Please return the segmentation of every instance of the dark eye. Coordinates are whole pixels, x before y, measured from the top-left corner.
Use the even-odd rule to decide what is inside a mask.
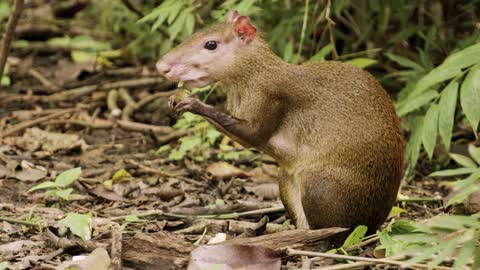
[[[207,41],[204,46],[204,48],[208,49],[209,50],[215,50],[217,48],[218,42],[216,41]]]

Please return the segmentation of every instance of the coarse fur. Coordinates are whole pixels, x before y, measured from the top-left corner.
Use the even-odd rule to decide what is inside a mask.
[[[245,146],[253,146],[274,157],[283,169],[279,183],[282,202],[298,227],[311,229],[337,226],[353,228],[358,225],[367,225],[370,232],[374,232],[385,220],[395,200],[403,173],[404,153],[404,143],[399,122],[391,99],[376,79],[367,72],[347,64],[331,61],[298,65],[289,64],[274,54],[264,39],[243,16],[230,13],[228,21],[196,34],[162,58],[157,65],[160,72],[172,79],[186,81],[187,86],[201,86],[218,81],[227,92],[227,115],[222,116],[210,107],[192,112],[202,114],[215,126]],[[203,47],[207,40],[215,40],[219,42],[216,51],[209,51]],[[238,30],[239,19],[246,28],[248,36]],[[213,113],[204,113],[207,109]]]

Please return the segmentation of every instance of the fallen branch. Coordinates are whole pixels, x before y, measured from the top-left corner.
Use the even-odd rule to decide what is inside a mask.
[[[15,0],[14,3],[13,11],[7,23],[6,29],[0,49],[0,78],[2,77],[9,52],[11,43],[13,38],[13,34],[16,26],[20,17],[24,4],[24,0]]]
[[[72,112],[76,111],[76,109],[69,109],[62,111],[45,116],[35,119],[28,121],[23,122],[16,125],[7,130],[2,133],[0,133],[0,139],[7,136],[14,134],[21,131],[25,129],[39,124],[59,117]]]
[[[28,72],[29,74],[40,82],[44,87],[48,89],[50,93],[53,93],[58,92],[62,90],[63,89],[49,80],[41,73],[35,69],[33,68],[32,68],[28,70]]]
[[[336,265],[319,268],[317,270],[338,270],[357,269],[362,269],[366,267],[367,266],[375,265],[377,263],[371,262],[365,262],[361,261],[363,262],[357,262],[345,264],[338,264]],[[402,260],[406,259],[406,256],[401,255],[399,256],[388,257],[384,259],[395,260]],[[312,268],[307,268],[310,269]]]
[[[112,234],[111,253],[110,251],[111,259],[111,265],[113,270],[122,270],[122,231],[119,224],[115,223],[112,223]]]
[[[134,112],[142,107],[158,98],[163,97],[169,96],[173,94],[178,90],[176,89],[164,92],[159,92],[145,97],[139,101],[135,103],[134,101],[133,103],[125,102],[127,103],[123,110],[122,117],[123,120],[128,119]]]
[[[172,177],[176,177],[181,176],[184,174],[174,173],[167,172],[162,170],[149,167],[140,163],[136,161],[131,159],[128,159],[124,161],[135,166],[147,172],[153,173],[161,176]]]

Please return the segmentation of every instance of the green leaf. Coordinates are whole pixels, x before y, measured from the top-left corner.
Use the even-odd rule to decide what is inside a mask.
[[[54,182],[48,181],[46,182],[40,183],[40,184],[35,186],[28,190],[28,192],[36,191],[37,190],[49,188],[56,187],[58,186],[58,184]]]
[[[168,24],[170,25],[178,15],[183,6],[183,1],[176,1],[174,5],[169,8],[169,15],[167,21]]]
[[[424,118],[422,133],[422,142],[428,155],[429,159],[432,159],[434,150],[436,143],[437,139],[438,121],[438,104],[433,104],[428,110]]]
[[[215,204],[215,205],[220,206],[221,206],[225,205],[225,201],[221,199],[216,199]]]
[[[421,94],[426,90],[435,85],[439,83],[456,77],[462,73],[461,68],[453,66],[447,66],[442,64],[431,71],[421,79],[418,82],[414,90],[412,91],[411,96],[414,97]]]
[[[437,171],[430,174],[429,176],[436,177],[456,176],[459,175],[470,174],[478,170],[478,168],[459,168],[457,169],[453,169]]]
[[[82,172],[80,167],[78,167],[63,172],[59,175],[57,177],[55,181],[56,185],[60,187],[65,187],[69,185],[79,178]]]
[[[417,227],[414,222],[406,220],[401,220],[392,224],[392,225],[391,229],[392,233],[399,234],[412,233],[417,230]]]
[[[476,243],[476,239],[474,236],[472,239],[466,242],[460,250],[453,266],[455,269],[459,269],[463,266],[468,262],[468,259],[472,258]]]
[[[112,179],[114,183],[119,182],[127,178],[132,178],[132,175],[126,171],[126,170],[122,168],[123,169],[118,170],[112,177]]]
[[[465,68],[474,64],[479,63],[480,63],[480,43],[476,44],[468,47],[460,51],[450,55],[450,56],[446,58],[442,65],[446,65],[461,68]]]
[[[357,58],[344,62],[346,63],[362,69],[368,67],[377,63],[377,60],[373,59],[365,58]]]
[[[471,159],[470,158],[459,154],[451,153],[450,152],[450,157],[457,163],[462,166],[468,168],[476,168],[478,167],[476,163]]]
[[[91,213],[83,214],[85,215],[74,213],[68,213],[66,217],[58,222],[63,225],[64,225],[69,228],[72,233],[80,237],[83,241],[87,241],[91,239],[91,218],[92,214]]]
[[[164,152],[170,151],[172,147],[168,144],[166,145],[164,145],[159,148],[155,153],[155,155],[159,155]]]
[[[406,156],[408,160],[409,160],[413,170],[417,162],[421,148],[422,141],[423,119],[422,117],[417,117],[412,120],[412,132],[409,140],[406,147]]]
[[[419,71],[424,71],[424,69],[422,66],[411,60],[402,56],[397,55],[390,53],[385,53],[386,56],[391,60],[395,62],[400,65],[400,66],[410,68]]]
[[[4,75],[0,77],[1,78],[0,81],[0,86],[6,87],[10,86],[11,82],[10,77],[9,77],[5,75]]]
[[[458,239],[454,239],[450,241],[449,241],[445,248],[442,249],[438,254],[428,265],[433,268],[435,266],[436,266],[441,263],[444,259],[452,254],[456,248],[459,243],[459,241]]]
[[[440,97],[439,106],[439,117],[438,121],[439,133],[444,145],[447,150],[449,150],[451,141],[453,127],[454,125],[455,111],[457,99],[458,89],[459,84],[454,81],[443,90]]]
[[[476,163],[480,165],[480,147],[476,147],[472,144],[469,144],[468,149],[468,151],[470,155],[476,162]]]
[[[59,197],[65,200],[69,200],[70,198],[70,196],[73,191],[72,187],[64,190],[53,190],[53,194],[51,195]]]
[[[461,87],[460,96],[460,100],[463,111],[465,114],[467,119],[470,123],[475,134],[477,133],[478,126],[480,119],[480,63],[471,69],[464,81]]]
[[[344,242],[341,248],[348,248],[352,246],[360,243],[365,235],[368,229],[369,228],[363,225],[359,225],[353,230]]]
[[[189,13],[186,18],[185,24],[185,28],[186,34],[190,36],[191,35],[193,34],[195,26],[195,16],[191,13]]]
[[[125,221],[130,222],[140,222],[141,220],[138,216],[134,215],[129,215],[125,217]]]
[[[389,216],[398,217],[400,217],[401,213],[407,213],[407,210],[404,209],[396,206],[393,206],[390,211]]]
[[[329,43],[321,49],[313,56],[310,58],[308,62],[321,62],[325,61],[325,57],[333,51],[333,45],[330,43]]]
[[[401,117],[425,105],[438,96],[437,92],[433,90],[431,90],[422,94],[411,99],[410,98],[410,97],[405,100],[400,104],[398,104],[397,110],[397,114]]]

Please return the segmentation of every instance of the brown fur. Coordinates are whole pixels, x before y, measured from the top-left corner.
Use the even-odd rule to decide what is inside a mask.
[[[276,158],[284,171],[279,183],[282,200],[299,227],[319,228],[336,226],[353,227],[362,224],[367,225],[371,233],[384,222],[395,200],[403,173],[404,145],[398,118],[390,98],[380,84],[369,73],[349,65],[337,62],[310,63],[302,65],[288,64],[273,53],[266,42],[258,35],[249,45],[235,52],[234,63],[227,68],[210,75],[226,89],[228,98],[227,107],[228,113],[250,131],[251,137],[233,134],[210,118],[214,125],[246,146],[253,146]],[[231,39],[233,23],[226,23],[197,34],[173,52],[179,55],[212,31],[219,33],[227,40]]]

